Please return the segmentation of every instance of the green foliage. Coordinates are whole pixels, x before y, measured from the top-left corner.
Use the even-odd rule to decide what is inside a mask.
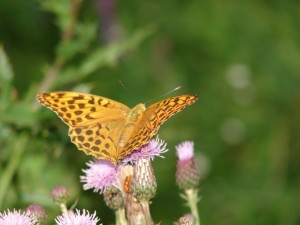
[[[83,59],[82,62],[73,65],[63,70],[61,76],[56,79],[54,86],[66,85],[69,83],[78,83],[84,78],[96,71],[100,68],[104,66],[115,66],[117,63],[119,58],[124,54],[130,50],[136,48],[138,44],[153,32],[153,27],[147,27],[137,31],[133,34],[131,38],[123,41],[124,42],[110,44],[109,46],[101,48],[97,48],[90,52],[88,56]],[[76,47],[76,44],[71,46]]]
[[[78,207],[96,211],[104,225],[113,222],[113,215],[104,205],[99,195],[82,189],[79,179],[84,163],[91,158],[76,149],[67,136],[67,127],[49,110],[42,108],[36,100],[36,93],[54,90],[88,90],[95,94],[105,96],[132,105],[160,95],[179,85],[183,87],[185,93],[196,93],[200,98],[196,104],[163,125],[160,130],[160,137],[166,140],[170,149],[165,159],[155,159],[154,166],[157,175],[158,193],[151,206],[154,219],[168,225],[186,212],[178,195],[178,190],[174,190],[175,170],[174,145],[185,139],[194,140],[197,148],[207,155],[209,170],[201,185],[200,215],[202,224],[249,224],[295,225],[300,223],[300,208],[295,200],[300,198],[299,160],[300,132],[299,84],[300,78],[299,10],[300,6],[296,1],[259,2],[255,1],[199,1],[117,1],[110,18],[116,31],[110,41],[105,40],[106,14],[95,5],[97,1],[63,0],[15,1],[0,1],[0,209],[13,208],[23,208],[32,203],[43,204],[49,213],[49,225],[58,211],[49,194],[52,187],[58,185],[67,185],[74,203],[79,196]],[[121,79],[135,98],[134,100],[116,83]]]
[[[0,85],[1,91],[1,97],[0,101],[1,110],[3,110],[8,106],[11,101],[11,95],[10,97],[12,78],[13,80],[13,72],[10,64],[8,60],[7,56],[4,51],[2,46],[0,46],[0,66],[1,72],[0,70],[1,87]]]

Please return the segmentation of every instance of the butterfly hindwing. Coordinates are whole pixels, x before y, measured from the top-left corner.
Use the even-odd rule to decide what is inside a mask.
[[[96,123],[85,126],[77,127],[70,127],[69,132],[69,136],[71,137],[71,141],[81,150],[83,150],[86,154],[91,155],[98,159],[105,159],[117,163],[116,160],[118,157],[118,146],[117,148],[118,143],[116,141],[120,135],[123,125],[124,127],[125,120],[121,121],[119,120],[117,121],[109,121],[100,123]]]

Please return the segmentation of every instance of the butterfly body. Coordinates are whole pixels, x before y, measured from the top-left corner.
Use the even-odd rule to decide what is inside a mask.
[[[143,104],[139,104],[133,108],[128,112],[128,116],[126,117],[126,121],[123,128],[118,142],[118,146],[119,148],[123,148],[127,142],[128,142],[130,137],[134,135],[135,128],[136,124],[138,124],[142,118],[143,113],[146,109],[145,105]]]
[[[144,104],[139,104],[131,109],[127,106],[121,103],[104,97],[88,94],[72,92],[51,92],[47,93],[42,93],[38,95],[38,99],[42,104],[51,109],[69,126],[69,135],[73,143],[87,154],[92,155],[98,159],[105,159],[117,164],[123,158],[134,150],[149,142],[151,138],[156,134],[161,124],[170,117],[196,101],[199,97],[192,95],[185,95],[172,97],[156,103],[146,108]]]

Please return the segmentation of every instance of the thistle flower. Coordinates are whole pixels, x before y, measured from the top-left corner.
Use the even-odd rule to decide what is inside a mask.
[[[127,162],[133,163],[137,162],[139,159],[152,160],[153,160],[155,156],[164,157],[160,155],[168,151],[168,150],[166,147],[166,143],[162,140],[157,137],[155,137],[157,138],[150,141],[150,142],[144,145],[138,149],[134,151],[130,154],[123,158],[125,159],[121,160],[125,163],[129,163]]]
[[[176,182],[180,189],[184,190],[185,195],[182,195],[186,201],[191,210],[191,212],[194,218],[194,223],[190,223],[189,220],[192,219],[188,216],[183,217],[180,219],[178,224],[193,224],[200,225],[200,219],[197,207],[197,204],[199,200],[197,188],[200,178],[200,173],[194,159],[194,143],[190,141],[186,141],[176,146],[175,146],[178,158],[177,164],[176,177]]]
[[[54,202],[58,204],[66,204],[67,201],[69,197],[69,193],[67,188],[64,186],[57,186],[53,188],[51,192],[51,196]]]
[[[19,209],[18,211],[14,209],[14,211],[12,212],[8,210],[3,212],[4,213],[0,213],[0,225],[33,225],[37,224],[37,219],[29,212],[21,212]]]
[[[195,217],[191,214],[186,214],[180,218],[179,219],[175,224],[176,225],[193,225],[195,222]]]
[[[185,189],[196,188],[199,182],[200,178],[200,173],[194,159],[194,143],[190,141],[185,141],[180,144],[176,146],[175,146],[178,158],[177,164],[176,177],[176,182],[180,189]]]
[[[37,219],[39,224],[42,224],[45,220],[47,216],[45,209],[40,205],[38,204],[31,204],[33,205],[29,205],[26,210],[28,212],[32,215]]]
[[[84,176],[80,176],[81,180],[81,182],[85,183],[83,186],[84,190],[90,189],[94,189],[94,192],[98,192],[102,193],[108,187],[115,184],[117,180],[118,168],[117,166],[111,163],[106,160],[98,160],[94,161],[90,161],[86,164],[90,167],[89,168],[82,171],[86,174]]]
[[[177,155],[179,160],[181,161],[188,160],[192,159],[194,156],[194,143],[191,141],[185,141],[175,146]]]
[[[92,214],[90,214],[87,210],[83,210],[82,215],[78,209],[77,208],[75,213],[72,211],[65,212],[65,213],[59,216],[55,219],[56,224],[59,225],[96,225],[99,220],[96,215],[96,211]]]

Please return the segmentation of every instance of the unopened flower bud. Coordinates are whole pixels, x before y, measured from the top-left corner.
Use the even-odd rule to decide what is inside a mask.
[[[112,186],[107,187],[103,194],[104,198],[104,200],[107,206],[112,209],[115,210],[119,209],[124,207],[124,202],[123,197],[121,191],[117,188],[111,185]]]
[[[69,194],[67,188],[64,186],[57,186],[53,188],[51,192],[51,196],[54,202],[60,205],[61,204],[66,204],[67,201],[69,197]]]
[[[138,160],[134,166],[134,173],[132,178],[130,187],[133,194],[139,201],[148,201],[155,196],[155,195],[157,188],[156,178],[155,178],[153,169],[150,160],[149,160],[142,159]]]
[[[45,220],[47,216],[47,214],[45,210],[41,205],[37,204],[32,204],[28,206],[26,210],[28,212],[32,215],[37,219],[39,224],[42,224]]]

